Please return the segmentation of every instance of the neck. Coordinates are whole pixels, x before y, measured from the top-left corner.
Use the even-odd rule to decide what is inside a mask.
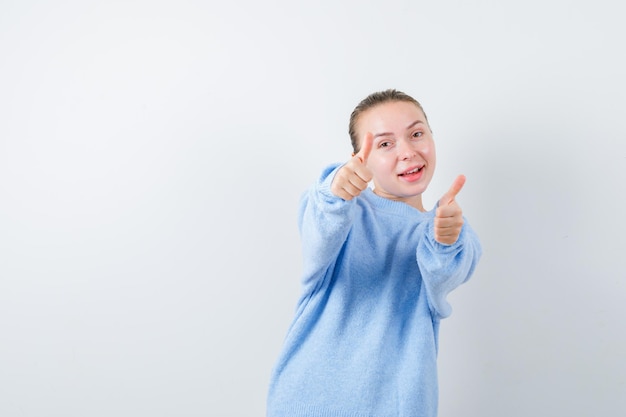
[[[422,196],[421,194],[413,196],[405,197],[397,196],[379,192],[377,189],[374,189],[373,192],[381,197],[391,200],[396,201],[403,202],[409,205],[422,212],[426,211],[423,206],[422,200]]]

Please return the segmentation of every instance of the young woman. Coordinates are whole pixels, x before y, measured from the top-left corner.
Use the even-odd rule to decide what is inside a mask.
[[[433,210],[425,211],[421,198],[433,176],[436,163],[435,147],[430,126],[421,105],[413,98],[395,89],[371,94],[356,107],[350,118],[350,133],[354,154],[345,164],[329,166],[303,197],[298,216],[303,249],[302,295],[271,379],[267,405],[267,417],[362,417],[437,416],[438,389],[436,360],[439,322],[452,312],[445,296],[471,276],[482,253],[479,240],[462,215],[457,196],[466,179],[461,174]]]

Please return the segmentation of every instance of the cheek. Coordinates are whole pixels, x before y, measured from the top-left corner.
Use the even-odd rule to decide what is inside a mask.
[[[431,158],[435,158],[435,147],[433,142],[432,141],[428,141],[420,144],[419,149],[419,151],[422,155],[427,156]]]
[[[386,169],[386,167],[390,166],[390,162],[391,158],[387,155],[379,153],[375,155],[371,154],[368,160],[368,166],[371,170],[375,170],[380,171]]]
[[[430,164],[433,170],[434,168],[435,170],[436,162],[436,154],[434,145],[433,144],[430,148],[428,156],[429,161],[430,159]]]

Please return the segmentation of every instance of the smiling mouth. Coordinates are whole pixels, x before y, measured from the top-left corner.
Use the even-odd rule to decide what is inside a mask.
[[[419,167],[417,167],[403,173],[399,174],[399,176],[406,176],[418,173],[425,167],[423,166]]]

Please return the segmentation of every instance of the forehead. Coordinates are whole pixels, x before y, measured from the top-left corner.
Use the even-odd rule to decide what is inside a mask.
[[[415,103],[404,101],[393,101],[379,104],[363,112],[359,117],[356,124],[357,132],[362,133],[365,131],[371,132],[375,134],[379,131],[403,131],[410,125],[419,120],[426,124],[426,118],[422,110]]]

